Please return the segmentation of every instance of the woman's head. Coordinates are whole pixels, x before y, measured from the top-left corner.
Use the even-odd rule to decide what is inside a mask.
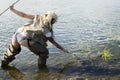
[[[53,24],[57,21],[58,17],[57,17],[56,13],[49,11],[49,13],[48,11],[46,15],[46,19],[49,23]]]
[[[56,13],[49,11],[43,16],[43,21],[45,26],[46,24],[48,26],[51,31],[52,29],[52,25],[56,22],[58,18],[56,14]]]

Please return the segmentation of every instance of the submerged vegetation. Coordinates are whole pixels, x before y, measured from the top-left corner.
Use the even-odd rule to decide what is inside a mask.
[[[105,48],[103,51],[102,55],[102,59],[103,61],[107,61],[112,60],[114,55],[108,50],[110,49]]]

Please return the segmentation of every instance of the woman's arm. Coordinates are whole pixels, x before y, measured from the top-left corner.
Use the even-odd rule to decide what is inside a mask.
[[[65,49],[61,46],[51,37],[49,37],[48,40],[58,48],[62,50],[67,53],[69,53],[69,51]]]
[[[26,18],[32,20],[34,19],[34,15],[27,14],[23,12],[19,11],[15,9],[14,10],[14,5],[11,5],[10,8],[11,11],[21,17]]]

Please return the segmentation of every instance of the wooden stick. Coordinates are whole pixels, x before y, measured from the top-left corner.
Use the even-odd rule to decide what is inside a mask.
[[[1,13],[0,12],[0,16],[4,13],[9,9],[9,7],[6,9]],[[18,0],[11,5],[14,5],[20,1],[21,0]]]

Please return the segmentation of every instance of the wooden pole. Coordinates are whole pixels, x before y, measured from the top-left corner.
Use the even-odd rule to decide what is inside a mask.
[[[0,16],[4,13],[9,9],[9,7],[6,9],[1,13],[0,12]],[[20,1],[21,0],[18,0],[11,5],[14,5]]]

